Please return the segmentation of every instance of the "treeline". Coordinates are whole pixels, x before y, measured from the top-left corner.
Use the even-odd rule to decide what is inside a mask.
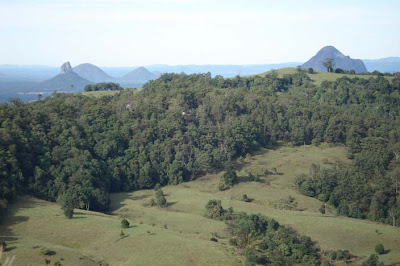
[[[361,152],[358,152],[352,165],[335,165],[334,167],[321,169],[316,165],[311,166],[309,175],[302,175],[295,181],[301,193],[307,196],[315,197],[324,202],[328,203],[336,208],[337,214],[357,218],[366,219],[399,226],[400,214],[399,194],[400,180],[400,147],[398,144],[393,146],[384,138],[376,137],[367,137],[359,141]]]
[[[93,84],[89,84],[84,87],[84,91],[86,92],[91,91],[105,91],[112,90],[110,91],[117,90],[123,90],[123,89],[119,84],[111,82],[103,82],[101,83]]]
[[[380,138],[386,141],[385,147],[390,147],[399,142],[399,78],[394,78],[392,84],[382,77],[367,79],[350,79],[345,77],[333,82],[323,82],[321,86],[316,87],[305,73],[298,73],[280,78],[273,72],[264,76],[225,78],[218,76],[212,78],[210,74],[164,74],[158,79],[145,84],[141,92],[123,91],[115,95],[97,98],[80,95],[56,94],[52,97],[30,103],[23,103],[16,100],[0,106],[1,137],[0,142],[0,198],[9,200],[22,193],[28,193],[47,200],[74,199],[73,205],[102,211],[108,208],[108,193],[151,188],[158,184],[175,184],[190,180],[203,173],[222,167],[234,158],[281,141],[297,145],[326,142],[337,144],[346,144],[349,148],[349,158],[361,152],[363,140],[367,138]],[[373,171],[371,180],[380,178]],[[392,162],[393,156],[388,151],[388,160]],[[385,164],[382,168],[385,174],[388,169]]]

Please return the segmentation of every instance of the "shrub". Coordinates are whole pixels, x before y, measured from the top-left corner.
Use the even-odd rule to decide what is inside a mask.
[[[365,266],[377,266],[384,265],[383,263],[379,263],[379,257],[375,254],[371,254],[367,261],[364,262],[360,265]]]
[[[155,194],[156,194],[155,197],[156,197],[155,201],[158,206],[162,207],[166,206],[167,201],[164,196],[162,189],[161,188],[157,190]]]
[[[276,169],[275,167],[271,169],[272,174],[275,175],[277,174],[277,167]]]
[[[245,202],[249,202],[250,200],[247,195],[248,194],[244,194],[242,197],[242,201]]]
[[[124,228],[129,228],[130,224],[128,220],[126,219],[122,219],[121,223],[121,227]]]
[[[5,241],[0,240],[0,250],[1,250],[5,251],[7,246],[7,245]]]
[[[238,244],[236,238],[230,238],[229,240],[229,244],[233,246],[237,246]]]
[[[325,208],[325,204],[322,204],[319,209],[319,210],[321,214],[325,214],[326,210]]]
[[[50,255],[51,253],[52,252],[48,249],[44,247],[43,247],[40,252],[42,255]]]
[[[231,168],[230,168],[222,175],[221,179],[222,183],[226,186],[232,186],[237,183],[237,175],[235,170]]]
[[[333,250],[332,249],[329,253],[329,258],[332,260],[336,260],[337,256],[337,252]]]
[[[375,246],[375,250],[377,254],[383,254],[385,251],[384,246],[380,243]]]
[[[348,250],[341,250],[337,251],[337,259],[342,260],[346,260],[350,259],[351,256]]]
[[[155,200],[156,199],[152,198],[150,200],[150,206],[155,206],[156,204]]]

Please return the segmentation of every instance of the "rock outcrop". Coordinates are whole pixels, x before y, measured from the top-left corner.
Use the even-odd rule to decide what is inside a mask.
[[[61,72],[59,73],[64,74],[69,73],[73,71],[70,63],[71,62],[68,62],[64,63],[61,67]]]

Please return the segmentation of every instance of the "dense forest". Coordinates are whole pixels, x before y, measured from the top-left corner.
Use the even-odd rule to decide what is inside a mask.
[[[399,161],[400,125],[399,121],[400,77],[394,77],[391,82],[381,76],[369,79],[344,77],[332,82],[325,81],[317,87],[304,72],[280,77],[272,72],[263,76],[224,78],[217,76],[212,79],[211,74],[164,74],[158,79],[145,84],[142,91],[128,90],[119,92],[115,95],[96,98],[82,95],[55,94],[51,97],[26,104],[12,98],[8,104],[0,104],[0,188],[1,208],[5,209],[8,202],[20,194],[29,194],[51,201],[59,200],[78,207],[101,211],[108,210],[110,192],[139,190],[153,187],[157,184],[176,184],[194,179],[200,174],[223,168],[229,161],[259,149],[282,143],[294,145],[329,143],[348,146],[348,157],[354,160],[350,166],[338,165],[331,169],[321,170],[298,179],[299,188],[305,195],[316,197],[337,207],[339,214],[391,223],[400,216],[398,199]]]

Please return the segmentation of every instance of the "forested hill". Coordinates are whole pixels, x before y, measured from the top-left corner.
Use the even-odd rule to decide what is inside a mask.
[[[280,78],[273,72],[264,76],[240,77],[225,79],[220,76],[212,78],[210,74],[187,75],[183,74],[164,74],[158,79],[145,84],[142,91],[127,90],[112,96],[97,98],[80,95],[56,94],[52,97],[29,103],[23,103],[16,100],[0,105],[1,136],[0,141],[0,195],[3,208],[19,194],[27,193],[54,202],[61,194],[76,206],[102,211],[107,210],[109,202],[108,193],[150,188],[158,184],[175,184],[192,179],[200,174],[224,167],[226,163],[238,156],[281,142],[296,145],[327,143],[349,146],[349,158],[355,158],[355,167],[368,175],[352,173],[351,183],[344,187],[363,187],[365,192],[354,198],[353,191],[340,191],[343,201],[331,203],[357,210],[361,218],[367,217],[371,209],[371,197],[376,194],[378,203],[388,207],[375,215],[376,219],[388,219],[388,210],[399,210],[394,182],[391,173],[400,166],[393,151],[399,145],[400,133],[399,115],[400,97],[400,78],[396,76],[390,84],[384,77],[365,79],[345,77],[316,86],[305,73],[298,73]],[[333,182],[327,195],[334,194],[338,184]],[[313,184],[309,184],[310,190],[315,189]]]

